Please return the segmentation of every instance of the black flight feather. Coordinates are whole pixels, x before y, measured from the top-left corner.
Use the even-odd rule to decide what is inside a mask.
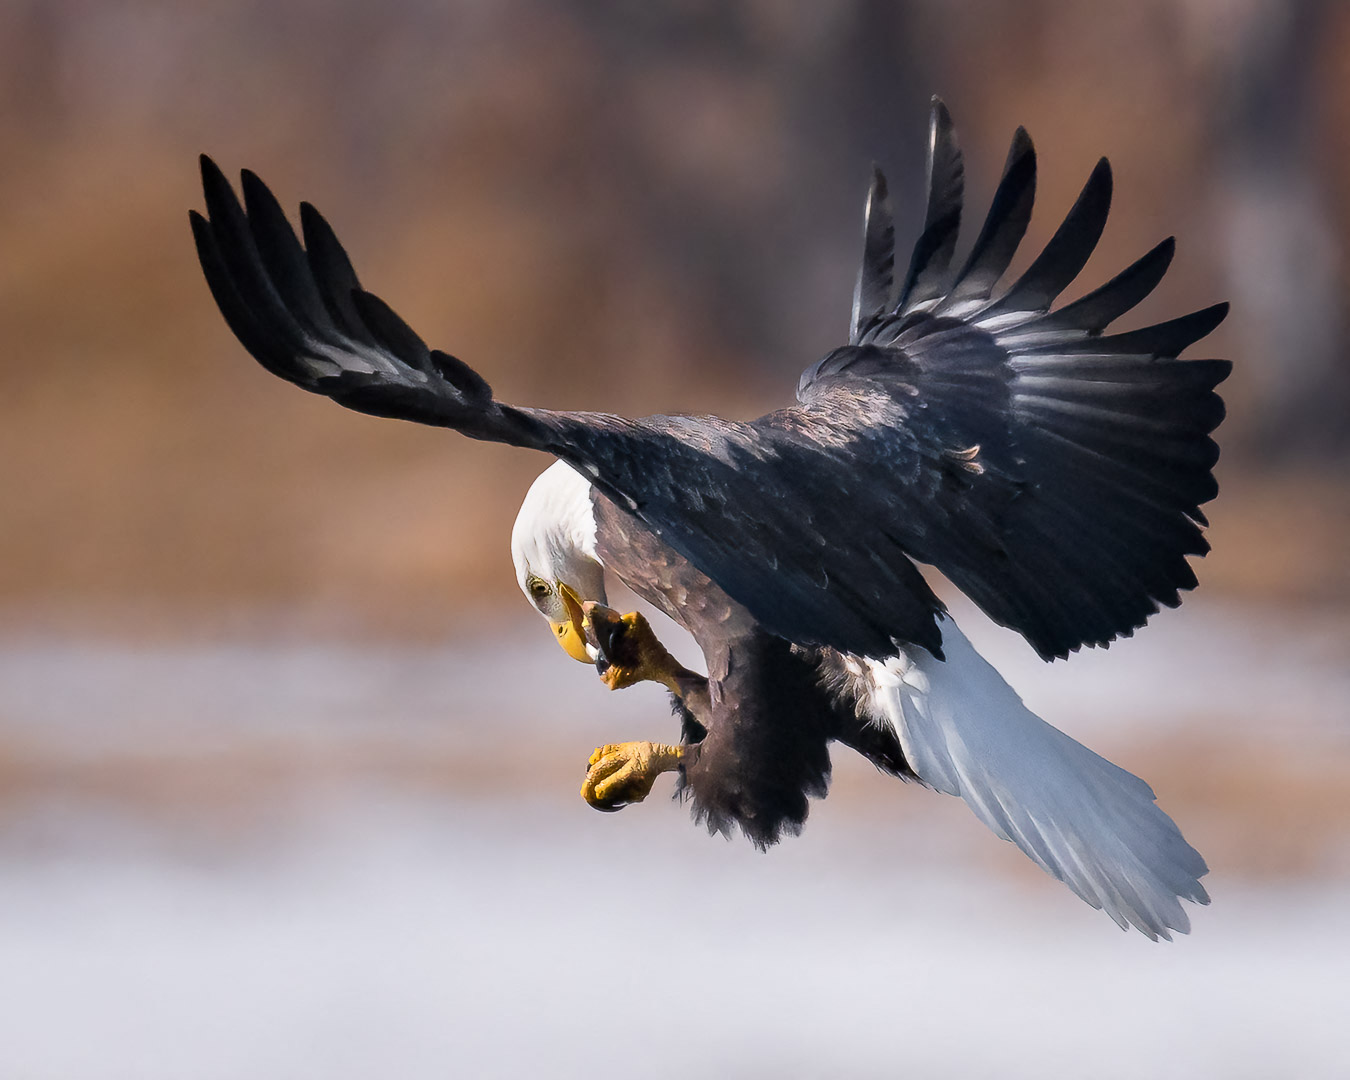
[[[983,300],[989,296],[994,286],[1006,271],[1027,228],[1034,199],[1036,175],[1035,150],[1024,128],[1019,127],[1014,134],[1004,171],[982,228],[962,270],[944,298],[934,310],[940,313],[954,310],[973,300]]]
[[[964,176],[963,160],[950,114],[942,102],[935,97],[930,118],[927,159],[927,190],[924,228],[914,248],[896,309],[905,312],[941,296],[958,235],[963,206]]]
[[[352,295],[362,289],[346,252],[327,221],[315,207],[306,202],[301,204],[300,213],[306,256],[315,285],[339,333],[354,341],[374,346],[374,339],[364,324],[352,300]]]
[[[1137,305],[1157,287],[1169,267],[1175,252],[1175,239],[1170,236],[1103,285],[1077,300],[1051,313],[1038,323],[1038,329],[1044,331],[1077,330],[1098,333],[1117,318]]]
[[[866,204],[863,257],[855,287],[849,341],[857,343],[867,323],[875,317],[889,311],[895,303],[894,269],[895,253],[895,239],[892,213],[884,174],[875,166]]]
[[[1108,160],[1102,157],[1098,162],[1073,207],[1041,253],[1032,264],[998,301],[981,311],[981,319],[1008,312],[1044,312],[1083,269],[1100,239],[1108,217],[1112,193],[1112,175]]]

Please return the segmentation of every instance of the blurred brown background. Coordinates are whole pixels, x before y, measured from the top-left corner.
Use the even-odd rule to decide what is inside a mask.
[[[1014,125],[1026,125],[1041,151],[1039,205],[1022,266],[1063,215],[1098,155],[1109,154],[1118,175],[1113,221],[1081,287],[1091,287],[1167,234],[1180,235],[1176,266],[1143,315],[1164,318],[1226,297],[1235,312],[1200,348],[1235,359],[1206,589],[1345,602],[1350,388],[1345,254],[1350,233],[1350,10],[1337,3],[838,3],[211,3],[12,2],[0,14],[0,371],[0,486],[7,493],[0,598],[9,621],[102,619],[124,633],[129,617],[213,622],[233,610],[277,606],[392,631],[450,631],[464,605],[515,604],[505,540],[521,492],[544,462],[510,451],[350,415],[274,382],[244,355],[215,311],[194,261],[185,209],[200,205],[195,154],[259,171],[290,208],[309,198],[334,221],[367,285],[388,298],[430,341],[470,360],[508,401],[628,412],[709,411],[750,415],[788,400],[800,369],[840,341],[847,316],[868,166],[875,159],[892,173],[904,244],[922,207],[922,142],[929,94],[940,91],[956,116],[968,157],[972,220],[983,212]]]
[[[1330,0],[1140,0],[1127,4],[978,0],[585,2],[11,0],[0,6],[0,997],[0,1074],[45,1077],[587,1075],[594,1041],[645,1056],[650,1026],[692,1014],[706,1034],[646,1066],[649,1075],[890,1075],[898,1038],[911,1065],[946,1075],[1344,1075],[1350,1067],[1339,1039],[1350,833],[1350,6]],[[928,97],[937,92],[951,107],[966,151],[969,243],[1019,123],[1039,148],[1038,209],[1015,273],[1050,235],[1100,154],[1116,167],[1112,222],[1072,299],[1171,233],[1180,241],[1172,272],[1132,325],[1230,299],[1233,315],[1194,351],[1235,360],[1200,592],[1132,641],[1048,668],[998,634],[973,634],[1045,717],[1146,776],[1214,866],[1215,903],[1184,950],[1153,960],[979,829],[962,807],[848,767],[800,840],[763,860],[744,845],[712,845],[663,800],[604,819],[574,798],[588,747],[668,725],[661,696],[602,697],[589,672],[561,660],[515,591],[507,545],[513,515],[542,458],[344,411],[266,375],[226,330],[197,268],[185,212],[202,205],[195,155],[258,171],[290,209],[309,199],[335,224],[363,279],[436,345],[464,358],[509,402],[633,413],[685,411],[751,416],[789,401],[800,370],[844,338],[871,162],[889,172],[903,248],[918,232]],[[693,959],[739,971],[743,1026],[711,1008],[703,981],[681,973],[594,976],[597,943],[689,921],[704,929]],[[784,988],[846,985],[859,995],[779,997]],[[895,957],[923,978],[897,983]]]

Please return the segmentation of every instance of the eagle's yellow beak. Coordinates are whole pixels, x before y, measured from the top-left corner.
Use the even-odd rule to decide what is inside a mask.
[[[564,621],[556,622],[550,621],[550,625],[560,645],[567,654],[577,660],[588,664],[594,661],[588,652],[584,628],[585,618],[579,597],[573,589],[564,583],[558,582],[558,592],[563,602],[567,617]]]

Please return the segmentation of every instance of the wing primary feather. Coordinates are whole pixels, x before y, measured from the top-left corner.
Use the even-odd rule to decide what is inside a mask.
[[[1072,208],[1039,256],[1006,293],[978,315],[981,321],[993,316],[1013,312],[1044,312],[1083,269],[1098,243],[1108,218],[1113,189],[1112,174],[1108,160],[1103,157],[1098,162]]]
[[[964,167],[955,127],[949,111],[941,99],[935,97],[932,102],[929,136],[925,227],[949,217],[952,210],[960,210],[963,195]]]
[[[885,175],[875,164],[866,205],[864,233],[864,251],[854,293],[850,337],[850,343],[857,343],[867,323],[878,315],[889,311],[894,303],[894,278],[895,240],[892,210]]]
[[[303,328],[289,311],[269,276],[257,249],[244,212],[231,186],[215,163],[203,154],[200,160],[204,194],[210,223],[222,264],[243,303],[254,311],[266,332],[276,335],[294,353],[308,355],[309,351]]]
[[[1161,358],[1176,358],[1188,347],[1212,332],[1225,318],[1229,310],[1228,302],[1222,302],[1177,318],[1135,330],[1113,335],[1088,337],[1080,341],[1035,347],[1025,350],[1025,355],[1034,355],[1041,350],[1057,354],[1105,355],[1134,355]]]
[[[960,226],[964,192],[964,166],[955,128],[946,106],[940,99],[934,98],[930,120],[927,166],[927,205],[924,228],[915,246],[896,308],[898,312],[905,312],[941,297]]]
[[[260,323],[255,311],[241,296],[222,257],[215,234],[209,222],[196,211],[189,211],[190,222],[200,263],[210,291],[228,326],[243,345],[267,370],[280,377],[299,382],[305,378],[298,370],[288,349],[278,347],[275,337]]]
[[[331,320],[315,285],[304,250],[273,193],[252,171],[247,169],[242,172],[242,184],[246,214],[251,235],[268,276],[288,310],[302,318],[307,329],[323,338],[331,336]]]
[[[1168,269],[1175,253],[1175,238],[1168,237],[1099,288],[1045,316],[1035,324],[1040,330],[1080,330],[1096,335],[1118,317],[1136,306],[1156,288]]]
[[[1208,335],[1222,323],[1229,313],[1230,304],[1225,301],[1163,323],[1116,335],[1101,338],[1100,342],[1112,343],[1115,351],[1126,353],[1138,352],[1159,357],[1177,358],[1185,349]],[[1223,414],[1221,410],[1210,424],[1210,431],[1222,418]]]
[[[299,209],[307,259],[318,291],[329,314],[341,333],[358,342],[374,346],[375,340],[365,325],[351,298],[354,293],[362,288],[346,252],[329,223],[312,204],[304,201]]]
[[[1033,145],[1025,129],[1020,127],[1015,132],[1003,173],[980,233],[961,272],[945,298],[935,309],[936,313],[955,313],[971,301],[987,299],[996,283],[1006,271],[1027,228],[1034,200],[1036,175],[1036,159]]]

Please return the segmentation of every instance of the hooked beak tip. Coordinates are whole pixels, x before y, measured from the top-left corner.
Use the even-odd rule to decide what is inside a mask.
[[[593,662],[593,658],[587,646],[585,630],[585,617],[580,600],[575,590],[563,583],[559,583],[558,588],[559,594],[563,601],[566,617],[563,621],[550,623],[560,645],[566,653],[574,659],[588,664]]]

